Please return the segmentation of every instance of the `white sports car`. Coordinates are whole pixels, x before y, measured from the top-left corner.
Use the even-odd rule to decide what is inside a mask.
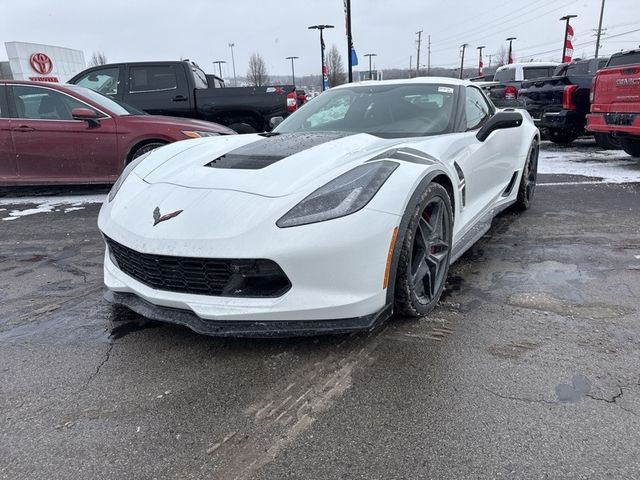
[[[286,119],[270,133],[186,140],[166,146],[133,160],[115,184],[99,214],[99,226],[107,245],[104,267],[105,297],[113,303],[125,306],[149,318],[186,325],[199,333],[214,335],[288,336],[369,329],[396,312],[406,316],[423,316],[434,308],[443,290],[449,265],[488,230],[493,217],[509,205],[527,209],[534,193],[540,135],[526,111],[497,110],[478,87],[469,82],[442,77],[346,84],[329,90]]]

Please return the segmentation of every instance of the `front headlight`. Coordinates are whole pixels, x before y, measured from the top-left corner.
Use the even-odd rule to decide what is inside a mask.
[[[150,151],[142,155],[141,155],[129,163],[125,168],[113,186],[109,193],[108,197],[108,201],[111,202],[115,197],[124,182],[129,175],[144,159],[150,155],[154,151]]]
[[[217,136],[220,134],[216,132],[202,131],[182,131],[182,133],[186,136],[190,138],[200,138]]]
[[[276,222],[277,226],[283,228],[320,222],[345,216],[356,212],[368,204],[399,164],[391,161],[380,161],[361,165],[341,175],[310,194]]]

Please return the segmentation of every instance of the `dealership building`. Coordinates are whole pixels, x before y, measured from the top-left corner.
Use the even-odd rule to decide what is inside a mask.
[[[63,83],[86,68],[84,53],[78,50],[56,46],[23,42],[4,42],[8,61],[0,61],[0,79],[27,80]]]

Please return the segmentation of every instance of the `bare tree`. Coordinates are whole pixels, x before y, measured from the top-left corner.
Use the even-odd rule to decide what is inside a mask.
[[[326,57],[327,72],[329,84],[332,87],[345,83],[346,79],[342,58],[337,47],[334,43],[329,50]]]
[[[253,53],[250,58],[249,63],[249,68],[247,74],[247,80],[250,86],[263,86],[269,84],[269,78],[265,62],[262,56],[258,53]]]
[[[102,65],[104,65],[108,63],[106,55],[102,52],[93,52],[92,56],[89,62],[89,66],[92,67]]]
[[[496,67],[499,67],[504,65],[508,63],[508,58],[509,54],[508,49],[505,45],[501,45],[499,49],[495,52],[494,58],[496,61]]]

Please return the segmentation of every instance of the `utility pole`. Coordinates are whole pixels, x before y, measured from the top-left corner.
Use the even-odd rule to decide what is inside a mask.
[[[295,89],[295,75],[294,64],[294,60],[298,59],[300,57],[294,56],[288,56],[290,57],[286,57],[286,59],[291,60],[292,78],[292,83],[294,86]]]
[[[423,32],[423,30],[419,30],[421,31],[416,32],[418,36],[417,52],[416,71],[418,78],[420,75],[420,59],[421,39],[421,35]]]
[[[512,54],[512,44],[513,40],[518,39],[515,37],[510,37],[506,39],[509,43],[508,57],[507,64],[509,64],[513,63]]]
[[[599,53],[601,36],[602,28],[603,16],[605,4],[605,0],[602,0],[600,13],[599,22],[597,33],[595,56],[597,59]]]
[[[377,56],[377,54],[373,53],[367,53],[369,54],[365,54],[364,56],[369,58],[369,80],[373,80],[372,73],[372,57]]]
[[[487,47],[483,46],[478,46],[477,48],[479,51],[479,62],[478,75],[481,76],[483,75],[483,65],[482,50]]]
[[[412,56],[410,56],[409,67],[409,78],[413,78],[411,77],[412,71]]]
[[[211,63],[215,64],[213,65],[218,64],[219,68],[220,77],[222,80],[223,76],[222,73],[221,64],[225,64],[228,62],[224,61],[218,60]]]
[[[570,19],[573,18],[577,17],[577,15],[566,15],[562,17],[561,16],[560,20],[564,20],[566,21],[564,38],[563,47],[562,57],[561,61],[563,64],[565,60],[566,48],[568,33]]]
[[[334,28],[334,25],[315,25],[307,27],[310,29],[316,29],[320,31],[320,47],[321,51],[322,79],[322,86],[321,90],[325,91],[328,85],[327,70],[325,64],[325,54],[324,56],[325,48],[325,44],[323,38],[323,29],[329,29]]]
[[[496,55],[493,54],[489,54],[487,55],[489,59],[489,67],[487,68],[491,69],[492,63],[492,57]]]
[[[461,79],[463,78],[464,58],[465,54],[465,50],[468,45],[467,43],[461,45],[461,64],[459,78]]]
[[[430,76],[431,62],[431,44],[430,35],[428,35],[428,53],[427,72],[427,76]]]
[[[346,13],[346,29],[348,49],[348,81],[350,84],[353,80],[353,61],[352,57],[353,53],[353,46],[351,24],[351,0],[344,0]]]
[[[231,50],[232,61],[234,80],[234,87],[237,87],[237,82],[235,66],[234,53],[233,49],[235,45],[235,43],[229,43],[228,46],[229,46]]]

